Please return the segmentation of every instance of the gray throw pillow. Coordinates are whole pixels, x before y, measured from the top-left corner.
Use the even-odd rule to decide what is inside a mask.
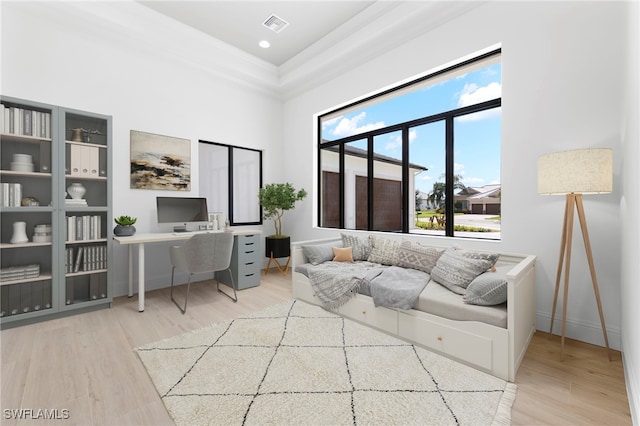
[[[400,245],[397,255],[397,266],[419,270],[431,274],[432,270],[436,264],[438,260],[445,250],[444,248],[439,248],[424,246],[416,242],[407,241],[403,241]]]
[[[369,240],[361,238],[356,236],[345,234],[341,234],[341,236],[344,247],[352,247],[352,253],[354,261],[363,260],[367,260],[371,251],[371,244]]]
[[[302,248],[303,252],[309,263],[317,265],[326,261],[331,261],[334,256],[332,248],[335,247],[343,247],[342,241],[334,241],[327,243],[315,244],[303,245]]]
[[[370,262],[386,265],[396,265],[397,261],[397,253],[401,242],[376,236],[371,236],[372,248],[367,260]]]
[[[488,271],[483,273],[477,277],[467,286],[465,295],[463,299],[464,303],[478,305],[488,306],[500,304],[506,302],[507,298],[507,283],[506,274],[510,267],[498,267],[495,272]]]
[[[499,254],[478,252],[459,249],[449,248],[441,255],[431,273],[432,279],[452,291],[458,294],[464,294],[466,288],[472,280],[493,266],[496,262],[499,256]]]

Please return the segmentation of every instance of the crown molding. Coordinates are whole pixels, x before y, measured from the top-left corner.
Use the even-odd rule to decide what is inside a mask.
[[[358,15],[302,52],[280,67],[280,89],[284,99],[290,98],[301,92],[308,90],[332,79],[347,71],[408,42],[481,5],[485,1],[449,2],[442,1],[426,2],[405,1],[399,2],[378,1]]]

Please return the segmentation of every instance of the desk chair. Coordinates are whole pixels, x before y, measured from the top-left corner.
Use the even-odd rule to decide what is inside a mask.
[[[172,266],[172,272],[170,296],[172,301],[176,304],[183,314],[186,312],[190,286],[191,282],[191,276],[196,273],[213,272],[227,270],[230,274],[233,291],[233,297],[226,292],[220,290],[219,282],[216,278],[217,287],[218,291],[224,294],[235,302],[237,302],[236,286],[230,268],[231,259],[234,240],[232,233],[217,232],[219,233],[212,233],[196,234],[180,246],[174,246],[170,247],[170,255]],[[180,306],[173,296],[174,276],[176,270],[189,273],[188,282],[184,304],[184,308]]]

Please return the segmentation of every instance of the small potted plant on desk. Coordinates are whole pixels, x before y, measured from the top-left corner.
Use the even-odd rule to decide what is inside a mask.
[[[259,190],[259,202],[263,209],[263,217],[266,219],[273,219],[275,230],[275,234],[265,237],[265,256],[270,258],[265,271],[268,271],[272,262],[274,262],[280,271],[285,274],[288,269],[289,259],[284,266],[280,265],[276,259],[287,257],[290,259],[290,236],[282,234],[282,217],[285,211],[293,209],[296,202],[305,198],[307,194],[304,189],[297,190],[289,183],[276,183],[269,184]]]
[[[133,225],[137,222],[137,218],[128,216],[120,216],[113,219],[117,224],[113,231],[115,236],[131,236],[135,234],[136,229]]]

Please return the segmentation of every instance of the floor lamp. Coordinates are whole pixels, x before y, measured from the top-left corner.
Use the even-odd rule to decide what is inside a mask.
[[[602,329],[609,359],[611,361],[611,356],[596,274],[587,227],[582,199],[582,194],[595,194],[610,193],[612,189],[612,150],[607,148],[597,148],[595,149],[583,149],[560,152],[540,156],[538,162],[538,193],[544,195],[566,195],[566,201],[559,259],[555,286],[550,329],[549,335],[552,334],[562,273],[564,267],[564,284],[561,341],[561,359],[563,358],[566,326],[566,321],[574,213],[574,206],[577,211],[585,248]]]

